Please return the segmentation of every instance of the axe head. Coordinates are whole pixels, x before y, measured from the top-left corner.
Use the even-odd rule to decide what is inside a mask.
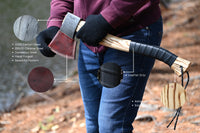
[[[75,42],[74,37],[76,30],[76,29],[80,21],[80,18],[68,12],[64,19],[62,25],[60,29],[50,43],[49,46],[53,52],[64,57],[72,59],[75,59],[76,47],[76,40]]]

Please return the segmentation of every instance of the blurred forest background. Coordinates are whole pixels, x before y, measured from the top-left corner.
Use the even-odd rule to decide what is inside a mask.
[[[66,68],[66,61],[64,58],[57,56],[51,59],[46,58],[38,52],[37,57],[40,61],[36,63],[16,63],[11,61],[12,57],[12,53],[11,52],[13,43],[23,43],[16,38],[13,32],[13,23],[19,16],[26,15],[30,15],[38,19],[48,19],[50,7],[50,0],[19,0],[15,1],[11,0],[1,0],[0,7],[0,26],[1,24],[0,33],[0,56],[1,54],[0,66],[0,132],[5,133],[79,133],[86,133],[85,127],[84,110],[78,83],[78,74],[76,74],[76,61],[70,61],[67,67],[72,74],[71,75],[67,83],[63,83],[55,82],[54,88],[44,93],[36,93],[31,90],[27,83],[27,77],[30,70],[37,66],[44,66],[50,69],[56,78],[65,78]],[[143,100],[137,118],[133,124],[134,128],[134,133],[189,133],[200,133],[200,73],[200,16],[200,0],[171,0],[168,10],[162,5],[161,5],[164,27],[164,32],[161,46],[171,51],[181,57],[191,61],[192,63],[190,70],[190,82],[187,89],[188,101],[183,107],[180,115],[176,131],[173,130],[173,122],[170,128],[165,128],[171,120],[176,111],[165,109],[160,101],[160,95],[162,87],[167,83],[177,81],[175,82],[181,83],[180,78],[176,76],[170,68],[162,62],[156,61],[155,65],[152,71],[148,82],[146,88]],[[46,28],[46,22],[39,22],[39,30],[41,31]],[[31,42],[25,42],[28,43],[35,43],[35,39]]]

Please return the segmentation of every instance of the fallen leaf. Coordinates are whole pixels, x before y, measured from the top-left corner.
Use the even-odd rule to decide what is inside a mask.
[[[56,130],[59,128],[59,125],[55,125],[51,127],[51,130],[55,131]]]
[[[85,123],[81,123],[79,126],[81,127],[85,127]]]
[[[38,126],[34,127],[36,128],[31,129],[31,132],[35,133],[39,131],[40,129],[40,127]]]

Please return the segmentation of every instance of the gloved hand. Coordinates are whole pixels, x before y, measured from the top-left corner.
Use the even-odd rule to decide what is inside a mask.
[[[77,34],[77,38],[79,38],[84,42],[91,46],[96,46],[100,45],[98,44],[107,34],[107,33],[111,31],[112,29],[111,25],[105,20],[101,14],[97,15],[91,15],[87,17],[86,22],[83,26],[78,32]]]
[[[50,27],[47,29],[39,33],[39,34],[36,38],[37,43],[40,51],[44,56],[48,57],[52,57],[56,55],[55,53],[51,51],[51,50],[48,46],[51,41],[58,31],[59,29],[59,27],[53,26],[51,27]]]

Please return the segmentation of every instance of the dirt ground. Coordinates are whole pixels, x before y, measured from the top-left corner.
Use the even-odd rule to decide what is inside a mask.
[[[165,109],[160,101],[160,97],[161,89],[166,83],[175,81],[181,83],[180,78],[176,76],[170,68],[162,62],[156,61],[155,65],[152,71],[148,82],[146,88],[141,107],[138,116],[147,116],[142,119],[138,119],[133,123],[134,129],[134,133],[169,133],[173,132],[178,133],[200,133],[200,57],[200,11],[200,0],[184,0],[181,2],[176,2],[171,5],[169,10],[163,9],[162,10],[164,25],[164,34],[161,46],[175,53],[181,57],[191,61],[192,63],[190,70],[190,82],[187,91],[188,101],[183,107],[181,112],[176,130],[174,132],[173,128],[174,122],[168,129],[166,127],[174,115],[175,111]],[[35,94],[32,96],[26,97],[22,99],[19,106],[14,110],[10,112],[2,114],[0,117],[0,132],[5,133],[86,133],[85,127],[84,110],[78,83],[78,76],[76,75],[69,79],[74,82],[62,83],[51,90],[43,94]]]

